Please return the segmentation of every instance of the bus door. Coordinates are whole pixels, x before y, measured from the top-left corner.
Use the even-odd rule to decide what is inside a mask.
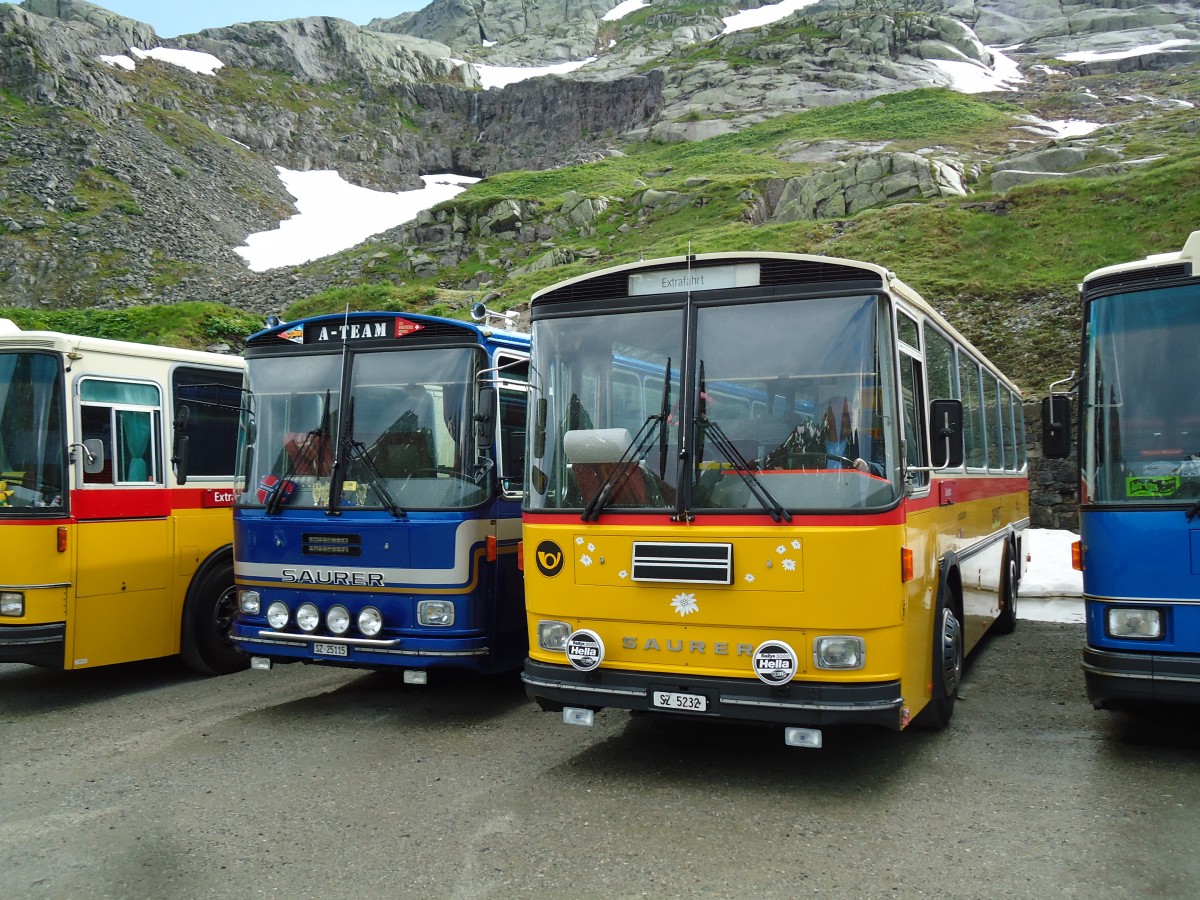
[[[69,617],[74,633],[67,635],[67,668],[93,666],[177,653],[178,613],[169,595],[171,531],[170,502],[164,479],[161,391],[153,383],[86,378],[79,383],[79,433],[82,447],[76,447],[76,472],[80,488],[75,494],[77,572],[74,616]]]
[[[520,502],[523,494],[528,396],[528,357],[519,358],[498,354],[496,425],[494,440],[497,490],[496,516],[492,521],[493,540],[489,543],[495,547],[496,574],[492,624],[497,630],[497,645],[506,656],[509,648],[519,648],[519,658],[513,657],[517,664],[524,659],[526,639],[523,577],[517,563],[517,546],[521,538]],[[499,632],[506,622],[508,631]]]

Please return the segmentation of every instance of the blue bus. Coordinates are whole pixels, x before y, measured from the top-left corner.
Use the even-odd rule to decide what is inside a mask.
[[[512,331],[507,317],[496,327],[416,314],[350,312],[276,324],[249,337],[244,354],[247,363],[234,513],[234,572],[239,594],[231,636],[257,669],[295,661],[377,669],[402,669],[407,683],[425,683],[430,669],[459,668],[486,674],[519,668],[526,652],[522,580],[518,565],[529,350],[529,336]],[[496,314],[475,311],[488,324]]]
[[[1081,286],[1084,322],[1079,397],[1080,538],[1074,553],[1076,567],[1082,569],[1087,634],[1082,663],[1089,699],[1097,709],[1151,704],[1200,702],[1200,231],[1194,231],[1180,251],[1100,269],[1089,274]],[[1043,418],[1046,455],[1063,457],[1070,450],[1070,405],[1066,394],[1046,398]]]

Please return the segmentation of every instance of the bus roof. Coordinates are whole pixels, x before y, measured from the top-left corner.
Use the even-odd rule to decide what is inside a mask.
[[[240,368],[245,364],[240,356],[83,336],[47,331],[24,331],[9,319],[0,318],[0,349],[37,349],[63,353],[93,352],[169,361],[224,365],[234,368]]]

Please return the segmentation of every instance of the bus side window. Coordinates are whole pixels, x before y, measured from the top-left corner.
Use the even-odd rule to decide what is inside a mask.
[[[525,460],[527,392],[501,388],[500,392],[499,427],[498,437],[500,444],[502,470],[500,474],[502,488],[505,492],[516,493],[522,491]]]
[[[97,471],[84,471],[84,484],[161,483],[161,401],[158,387],[151,384],[87,378],[80,383],[80,414],[81,436],[85,445],[90,440],[99,441],[103,449],[103,466]]]
[[[112,422],[111,407],[83,406],[80,411],[83,443],[93,440],[98,441],[103,449],[103,467],[97,472],[85,472],[83,478],[84,484],[112,484],[114,480],[113,465]]]

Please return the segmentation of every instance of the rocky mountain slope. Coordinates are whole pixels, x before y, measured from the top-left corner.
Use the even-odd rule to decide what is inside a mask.
[[[1072,282],[1093,266],[1176,245],[1197,222],[1180,187],[1194,172],[1200,24],[1198,4],[1115,0],[1089,5],[1031,0],[820,0],[768,25],[726,32],[726,18],[762,4],[657,0],[613,20],[614,0],[435,0],[424,9],[360,28],[335,17],[239,24],[163,41],[149,27],[79,0],[26,0],[0,6],[0,306],[48,310],[112,308],[202,300],[263,314],[320,303],[333,292],[357,291],[354,301],[461,310],[478,297],[516,307],[537,287],[588,268],[699,241],[715,249],[752,246],[869,256],[891,265],[940,305],[961,315],[969,335],[1020,377],[1042,384],[1047,347],[1066,348],[1074,340]],[[304,266],[253,274],[233,248],[295,211],[272,167],[336,169],[355,184],[391,191],[415,187],[421,173],[454,171],[486,179],[449,204],[341,255]],[[1108,234],[1104,220],[1074,238],[1048,210],[1071,207],[1045,185],[1090,184],[1142,224],[1166,215],[1137,198],[1143,177],[1182,206],[1157,234]],[[596,57],[571,73],[483,89],[486,66],[537,64]],[[224,65],[209,75],[144,56],[124,66],[133,49],[171,48],[211,54]],[[963,71],[992,76],[1008,58],[1018,67],[1002,90],[971,96],[925,90],[960,84]],[[941,248],[901,248],[891,235],[902,229],[944,237]],[[1109,127],[1071,138],[1047,122],[1074,119]],[[1013,262],[982,277],[972,252]],[[1021,259],[1019,220],[1043,233]],[[1017,346],[996,329],[998,303],[1004,327],[1038,340]]]

